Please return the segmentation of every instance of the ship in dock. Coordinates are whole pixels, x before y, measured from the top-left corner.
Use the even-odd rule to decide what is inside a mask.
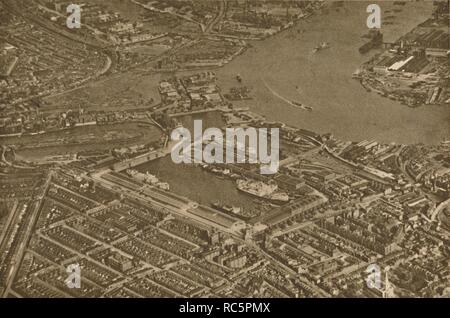
[[[241,211],[241,208],[239,207],[234,206],[226,205],[221,204],[219,201],[216,201],[211,204],[212,207],[220,211],[237,215],[240,215]]]
[[[129,176],[138,181],[157,187],[163,190],[167,190],[168,191],[170,190],[170,186],[169,184],[165,182],[161,182],[157,177],[147,172],[145,174],[132,169],[128,169],[126,172]]]
[[[364,44],[359,48],[359,53],[364,54],[375,48],[380,47],[383,43],[383,34],[378,30],[370,30],[368,36],[370,40]]]
[[[290,199],[287,193],[279,191],[278,187],[276,183],[265,183],[260,181],[248,180],[244,179],[240,179],[236,181],[236,185],[238,190],[251,195],[264,199],[268,200],[273,203],[278,204],[288,203]]]

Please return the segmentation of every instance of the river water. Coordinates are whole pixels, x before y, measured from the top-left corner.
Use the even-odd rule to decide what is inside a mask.
[[[321,133],[332,133],[339,138],[354,141],[366,139],[373,139],[384,142],[435,144],[450,137],[450,110],[448,106],[432,106],[426,105],[413,109],[364,89],[359,82],[351,78],[352,73],[376,52],[363,56],[359,54],[358,49],[364,42],[362,36],[368,32],[366,21],[367,17],[366,8],[369,2],[361,1],[345,1],[342,7],[328,3],[325,10],[299,23],[293,28],[263,41],[253,42],[253,47],[226,66],[216,71],[222,90],[227,91],[230,87],[237,86],[236,75],[240,74],[243,79],[243,84],[252,88],[254,100],[241,103],[257,112],[266,116],[268,120],[284,122],[291,125],[312,130]],[[383,14],[396,15],[394,25],[382,25],[381,31],[388,37],[398,37],[429,17],[432,9],[432,1],[418,2],[409,2],[404,6],[394,6],[392,1],[379,2]],[[278,96],[314,107],[313,112],[308,112],[291,106]],[[314,47],[322,41],[330,42],[331,48],[313,54]],[[383,13],[395,7],[402,10],[401,12]]]

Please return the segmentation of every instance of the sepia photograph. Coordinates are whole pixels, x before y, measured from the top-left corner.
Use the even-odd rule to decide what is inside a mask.
[[[274,302],[282,297],[301,305],[302,299],[450,298],[450,0],[73,0],[0,0],[0,298],[112,298],[177,299],[171,308],[174,314],[193,313],[204,316],[227,313],[276,313]]]

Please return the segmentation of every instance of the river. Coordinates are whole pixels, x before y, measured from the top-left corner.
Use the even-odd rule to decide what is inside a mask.
[[[237,86],[236,75],[240,74],[243,79],[243,84],[252,88],[254,100],[239,103],[265,116],[272,121],[280,121],[294,126],[308,129],[321,133],[332,133],[340,139],[356,141],[366,139],[373,139],[383,142],[435,144],[450,137],[450,107],[426,105],[413,109],[364,89],[359,82],[351,78],[353,72],[376,51],[363,56],[357,50],[364,42],[362,36],[368,32],[366,21],[367,17],[366,8],[369,2],[359,1],[345,1],[341,8],[329,2],[324,11],[298,23],[295,27],[263,41],[252,42],[252,48],[221,69],[216,70],[221,88],[226,91],[233,86]],[[405,6],[401,6],[402,12],[395,13],[396,19],[393,25],[382,25],[381,31],[387,35],[399,37],[431,15],[432,2],[408,2]],[[300,102],[314,108],[311,113],[290,105],[285,99]],[[313,49],[317,44],[324,41],[329,42],[332,47],[314,54]],[[393,9],[393,1],[379,2],[382,12]]]

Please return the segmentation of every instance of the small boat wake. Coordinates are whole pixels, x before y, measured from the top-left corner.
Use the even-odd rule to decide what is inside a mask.
[[[326,42],[323,42],[321,43],[314,48],[313,53],[316,53],[320,51],[325,49],[330,48],[330,43]]]
[[[312,107],[304,105],[301,103],[294,101],[292,101],[286,98],[278,93],[270,87],[264,79],[263,78],[263,82],[267,89],[276,97],[280,99],[291,106],[297,108],[308,111],[312,111]]]

